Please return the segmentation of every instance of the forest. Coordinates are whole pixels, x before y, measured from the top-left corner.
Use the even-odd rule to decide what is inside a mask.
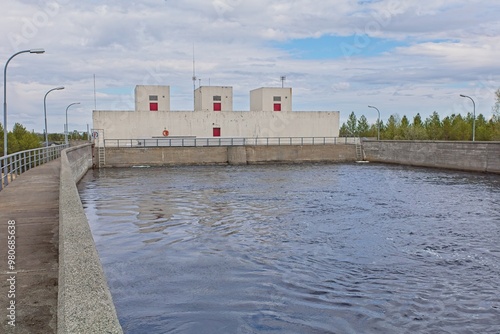
[[[433,112],[431,116],[423,120],[419,114],[416,114],[411,121],[407,116],[400,117],[396,114],[390,116],[385,124],[380,120],[380,140],[454,140],[465,141],[472,140],[473,124],[473,117],[470,113],[464,117],[459,114],[453,114],[442,119],[437,112]],[[377,138],[377,124],[368,124],[367,118],[363,115],[358,119],[353,111],[349,116],[347,122],[342,125],[340,129],[340,137],[351,137],[353,136]],[[488,120],[481,114],[476,117],[475,124],[475,141],[500,141],[500,119],[497,114]]]
[[[380,140],[452,140],[465,141],[472,140],[474,118],[472,113],[468,113],[465,117],[459,114],[452,114],[441,119],[438,113],[435,110],[430,116],[424,119],[418,113],[411,119],[406,116],[401,117],[397,114],[391,115],[385,123],[380,119]],[[500,141],[500,89],[495,92],[496,98],[496,102],[492,108],[493,112],[493,116],[488,121],[482,114],[476,115],[475,122],[475,141]],[[340,137],[350,137],[355,136],[377,138],[378,132],[377,121],[373,124],[369,124],[366,117],[362,115],[358,118],[353,111],[349,116],[347,122],[342,125],[340,129]]]
[[[7,137],[8,153],[10,154],[26,150],[37,148],[44,146],[45,139],[43,134],[28,131],[23,125],[16,123],[13,128],[13,130],[8,132]],[[48,138],[49,142],[54,142],[62,145],[65,142],[65,138],[64,134],[54,133],[49,133]],[[82,134],[75,130],[75,131],[69,133],[68,138],[71,140],[87,140],[87,133]],[[1,123],[0,126],[0,156],[4,156],[4,129]]]

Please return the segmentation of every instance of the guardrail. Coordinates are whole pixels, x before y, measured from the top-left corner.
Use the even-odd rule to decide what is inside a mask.
[[[221,137],[209,138],[183,137],[172,137],[168,138],[132,139],[104,139],[104,147],[115,147],[132,148],[145,147],[184,147],[207,146],[236,146],[259,145],[320,145],[343,144],[359,144],[359,138],[349,137],[269,137],[247,138],[225,138]]]
[[[0,190],[1,190],[16,178],[16,177],[30,169],[60,157],[60,152],[69,146],[66,144],[47,147],[28,150],[14,153],[6,156],[0,157],[0,169],[1,173],[0,182]]]

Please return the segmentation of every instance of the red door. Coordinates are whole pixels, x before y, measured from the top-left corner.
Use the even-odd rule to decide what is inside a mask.
[[[214,111],[221,111],[221,103],[219,102],[215,102],[214,101],[213,106]]]
[[[221,135],[221,129],[219,128],[213,128],[213,137],[220,137]]]
[[[274,106],[274,111],[281,111],[281,104],[279,103],[275,103]]]

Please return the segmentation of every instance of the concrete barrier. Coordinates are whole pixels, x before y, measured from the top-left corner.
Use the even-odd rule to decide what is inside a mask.
[[[352,162],[356,160],[356,154],[355,145],[293,145],[289,146],[246,146],[247,164],[280,163],[294,163],[317,162]]]
[[[233,147],[228,147],[227,152],[227,156],[228,164],[233,165],[243,165],[247,164],[247,155],[246,148],[243,146],[235,146]]]
[[[446,141],[385,141],[363,140],[363,147],[366,159],[367,161],[427,167],[451,169],[469,171],[481,172],[500,173],[500,142],[468,142]]]
[[[105,167],[127,167],[144,165],[153,166],[186,165],[217,164],[223,164],[227,163],[227,147],[155,147],[153,148],[105,148]],[[99,155],[95,154],[96,158]]]
[[[105,149],[105,167],[127,167],[143,165],[154,166],[218,164],[250,164],[283,163],[322,162],[335,162],[356,161],[355,145],[333,144],[325,145],[274,145],[202,147],[161,147],[139,148],[124,148],[110,147]],[[98,166],[98,161],[93,162]],[[97,151],[94,155],[98,157]]]
[[[76,184],[92,165],[92,149],[90,143],[64,150],[61,155],[61,165],[59,203],[59,261],[58,310],[57,333],[123,333],[117,317],[116,312],[85,213],[77,190]]]

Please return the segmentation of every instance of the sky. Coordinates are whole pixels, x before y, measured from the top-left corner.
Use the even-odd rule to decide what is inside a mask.
[[[15,52],[37,48],[46,49],[44,54],[21,53],[10,61],[7,71],[7,91],[8,129],[19,122],[29,130],[42,132],[44,128],[44,96],[51,89],[63,85],[65,89],[50,92],[46,98],[48,133],[63,132],[67,107],[69,130],[86,131],[88,125],[92,130],[92,110],[134,110],[133,90],[136,85],[169,85],[171,89],[171,110],[193,110],[193,54],[195,61],[196,85],[233,86],[234,110],[249,110],[249,90],[261,87],[282,87],[281,77],[285,75],[284,85],[293,89],[293,111],[339,111],[342,124],[353,110],[358,117],[365,115],[371,124],[376,122],[378,112],[367,105],[377,106],[385,123],[391,114],[413,118],[418,112],[424,119],[437,110],[441,118],[453,114],[466,114],[473,111],[472,101],[459,95],[473,97],[477,113],[490,119],[495,101],[495,92],[500,86],[500,2],[488,0],[435,0],[431,2],[414,0],[250,0],[110,0],[106,1],[36,0],[0,0],[2,11],[0,23],[0,61],[4,65]]]

